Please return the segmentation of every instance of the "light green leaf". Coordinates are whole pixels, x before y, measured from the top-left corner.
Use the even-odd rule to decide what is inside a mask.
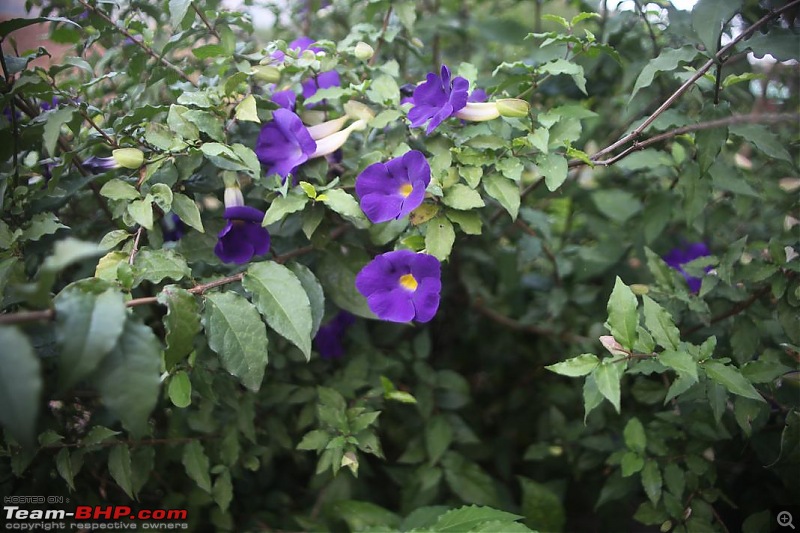
[[[705,370],[709,378],[723,386],[731,393],[755,400],[765,402],[764,399],[747,379],[740,373],[739,369],[732,366],[725,365],[716,361],[707,361],[702,365]]]
[[[188,476],[197,483],[198,486],[207,493],[211,494],[212,490],[211,480],[209,472],[209,460],[200,441],[196,440],[192,440],[184,446],[182,462]]]
[[[100,393],[103,404],[122,421],[123,426],[135,436],[139,437],[147,433],[149,416],[157,402],[160,387],[161,345],[151,329],[131,316],[124,321],[124,328],[116,345],[106,357],[94,375],[94,380]]]
[[[628,477],[636,473],[641,471],[644,466],[644,458],[636,452],[628,451],[622,457],[620,464],[622,477]]]
[[[437,216],[428,222],[426,227],[427,231],[425,237],[425,245],[427,252],[435,257],[440,261],[446,260],[451,252],[455,239],[455,233],[451,223],[445,216]]]
[[[24,241],[38,241],[42,236],[54,234],[60,229],[69,229],[68,226],[61,224],[57,216],[53,213],[46,212],[35,214],[22,232],[20,238]]]
[[[396,81],[393,77],[384,74],[376,77],[371,83],[369,88],[366,92],[366,96],[373,102],[380,105],[395,106],[399,104],[400,98],[400,91]]]
[[[685,352],[674,350],[666,350],[658,356],[658,360],[666,366],[675,370],[680,375],[690,377],[694,383],[698,380],[697,365],[691,355]]]
[[[165,366],[168,371],[190,354],[193,349],[195,336],[200,332],[199,305],[194,295],[183,289],[174,285],[168,285],[157,296],[158,302],[167,307],[167,312],[163,319],[166,332],[165,341],[167,345],[164,355]]]
[[[121,444],[112,447],[108,459],[108,468],[109,472],[119,487],[132,499],[136,499],[136,494],[133,488],[132,475],[132,469],[130,451],[127,445]]]
[[[186,115],[189,111],[188,107],[172,104],[167,117],[167,124],[170,130],[186,140],[199,140],[199,128],[194,123],[190,121]]]
[[[676,70],[681,63],[691,61],[697,56],[698,52],[696,48],[692,45],[688,45],[678,49],[664,49],[659,56],[649,61],[647,65],[643,68],[635,83],[630,96],[629,103],[640,89],[647,87],[652,83],[656,74],[660,72]]]
[[[594,374],[589,374],[586,378],[583,389],[584,411],[584,424],[585,424],[589,414],[598,406],[602,403],[603,397],[599,390]]]
[[[240,379],[243,385],[253,391],[258,391],[262,383],[268,356],[267,350],[268,344],[265,326],[256,308],[243,297],[233,292],[206,294],[203,322],[210,348],[219,355],[224,368],[229,372]]]
[[[191,403],[191,399],[192,387],[190,379],[188,375],[185,371],[181,370],[171,376],[168,388],[168,395],[171,401],[176,407],[183,408],[188,407]]]
[[[632,194],[627,191],[616,189],[602,189],[593,192],[591,196],[594,203],[600,212],[610,219],[618,223],[623,224],[633,216],[641,211],[642,207],[642,203]]]
[[[112,230],[105,235],[101,240],[99,247],[105,250],[109,250],[132,236],[128,231],[124,230]]]
[[[592,376],[594,376],[599,392],[612,403],[618,413],[620,412],[620,384],[621,378],[624,372],[624,365],[620,363],[613,363],[611,359],[606,359],[592,372]]]
[[[181,193],[174,193],[171,207],[173,212],[185,223],[201,233],[205,233],[198,207],[194,200]]]
[[[644,490],[651,502],[655,505],[661,497],[662,487],[662,479],[661,472],[655,460],[647,460],[641,474],[642,483]]]
[[[197,110],[187,110],[182,114],[183,118],[196,126],[200,131],[205,133],[215,140],[221,142],[225,142],[225,134],[222,121],[219,117],[209,111]]]
[[[638,418],[631,418],[625,426],[623,433],[625,443],[628,448],[640,454],[644,454],[646,447],[646,435],[644,427]]]
[[[334,502],[330,506],[330,512],[332,516],[337,518],[346,523],[349,531],[373,531],[381,529],[391,528],[399,525],[400,519],[397,515],[373,503],[364,501],[346,500],[342,500]]]
[[[680,342],[680,333],[671,316],[667,311],[648,296],[643,294],[643,312],[645,325],[651,334],[654,340],[662,347],[669,350],[677,350]]]
[[[545,178],[545,183],[549,191],[555,191],[563,184],[567,177],[568,173],[568,166],[566,158],[556,153],[539,154],[536,159],[536,164],[540,172]]]
[[[319,281],[311,270],[301,263],[291,263],[289,268],[297,277],[308,297],[311,309],[312,324],[311,331],[311,338],[315,336],[319,328],[324,315],[325,307],[325,300],[323,290]]]
[[[61,347],[59,362],[59,380],[61,389],[70,388],[94,371],[110,351],[116,346],[123,331],[126,318],[126,311],[122,294],[105,283],[94,282],[87,280],[72,284],[63,289],[54,300],[56,315],[56,335]]]
[[[75,491],[74,477],[83,464],[83,451],[79,450],[70,455],[69,448],[62,448],[56,456],[56,468],[59,474],[68,484],[70,491]]]
[[[40,362],[26,336],[16,328],[7,326],[0,326],[0,386],[0,419],[0,423],[15,440],[27,446],[32,446],[35,442],[35,433],[42,387],[42,381],[40,373]]]
[[[447,218],[458,225],[463,233],[470,235],[480,235],[482,231],[482,221],[479,213],[472,211],[461,211],[447,209],[446,214]]]
[[[120,432],[112,430],[103,426],[94,426],[81,441],[82,447],[89,447],[103,442],[116,435],[120,434]]]
[[[225,468],[217,477],[212,488],[212,496],[222,512],[227,512],[233,497],[233,489],[231,477],[229,469]]]
[[[146,248],[139,251],[135,258],[134,264],[134,268],[136,276],[134,285],[138,285],[141,281],[145,280],[155,283],[160,283],[163,279],[168,278],[178,281],[191,275],[191,270],[183,257],[173,250],[167,249],[162,249],[154,250]]]
[[[56,155],[55,150],[58,138],[61,132],[61,127],[72,120],[74,112],[74,107],[63,107],[48,114],[43,133],[43,146],[46,152],[52,157]]]
[[[271,203],[265,214],[262,225],[267,226],[282,220],[288,214],[300,211],[305,207],[309,199],[307,195],[293,190],[288,195],[276,197]]]
[[[100,248],[94,243],[87,242],[78,240],[70,237],[57,242],[54,247],[53,254],[46,259],[43,265],[44,269],[51,272],[56,272],[61,270],[72,264],[87,258],[104,254],[104,250]]]
[[[309,432],[304,435],[300,443],[297,445],[296,449],[300,450],[315,451],[322,450],[327,446],[331,439],[331,434],[325,430],[317,429]]]
[[[261,122],[258,116],[257,111],[256,102],[254,96],[251,94],[244,98],[235,108],[235,119],[242,121],[248,121],[257,123]]]
[[[543,65],[539,69],[540,72],[554,75],[563,74],[570,75],[578,88],[585,94],[587,94],[586,87],[586,79],[584,75],[583,67],[575,63],[570,62],[564,59],[560,58]]]
[[[454,209],[461,210],[468,210],[483,207],[485,204],[479,193],[464,184],[458,183],[444,190],[444,195],[442,202],[446,205]]]
[[[484,189],[488,195],[498,201],[509,214],[513,220],[516,220],[519,211],[520,203],[520,190],[518,185],[514,182],[495,174],[485,176],[482,182]]]
[[[484,522],[501,521],[507,522],[519,520],[523,517],[510,513],[489,507],[485,507],[472,505],[450,510],[440,516],[431,530],[442,533],[452,533],[470,531]]]
[[[153,226],[153,212],[152,207],[153,197],[148,194],[144,199],[132,201],[127,207],[128,212],[134,221],[149,230],[152,230]]]
[[[619,277],[616,277],[615,285],[609,299],[607,307],[608,313],[608,319],[606,326],[617,341],[627,350],[631,350],[636,341],[637,336],[638,316],[637,308],[638,304],[636,297],[629,287],[625,285]]]
[[[339,214],[348,221],[352,223],[358,228],[362,229],[369,226],[367,219],[356,200],[349,194],[341,189],[330,189],[317,197],[318,201],[322,202],[331,209]]]
[[[170,187],[163,183],[156,183],[151,188],[149,194],[152,195],[153,199],[156,204],[162,211],[166,212],[170,210],[174,195]]]
[[[177,29],[185,16],[191,3],[191,0],[169,0],[169,4],[170,22],[173,27]]]
[[[310,360],[312,319],[310,302],[306,293],[296,275],[285,266],[272,262],[251,263],[242,281],[242,287],[252,295],[254,303],[271,328],[298,347],[304,354]]]
[[[558,374],[570,377],[580,377],[591,373],[601,363],[596,355],[587,353],[572,358],[561,362],[546,366],[547,369]]]

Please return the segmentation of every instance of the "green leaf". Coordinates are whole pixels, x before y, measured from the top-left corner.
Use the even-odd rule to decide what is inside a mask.
[[[229,469],[225,468],[217,477],[212,488],[212,496],[222,512],[227,512],[233,497],[233,487]]]
[[[299,348],[309,361],[311,350],[312,315],[309,299],[302,285],[295,274],[285,266],[272,262],[259,262],[251,265],[246,272],[242,281],[243,288],[251,294],[255,305],[270,327]]]
[[[299,280],[308,298],[310,304],[312,321],[311,334],[312,339],[316,335],[324,315],[325,307],[325,300],[323,290],[319,281],[311,270],[301,263],[291,263],[289,268]]]
[[[694,5],[692,12],[692,27],[704,45],[708,55],[713,55],[718,50],[719,44],[719,38],[724,25],[740,8],[742,3],[741,0],[701,0]]]
[[[170,22],[173,28],[179,28],[181,22],[185,16],[191,3],[191,0],[169,0],[169,4]]]
[[[458,225],[463,233],[470,235],[480,235],[482,231],[482,222],[479,214],[474,211],[465,211],[451,210],[447,209],[446,214],[447,218]]]
[[[153,227],[153,212],[152,207],[153,197],[148,194],[144,199],[132,201],[127,207],[127,211],[133,220],[150,231]]]
[[[643,294],[643,312],[645,325],[658,345],[669,350],[677,350],[680,342],[680,333],[671,316],[667,311],[649,297]]]
[[[262,225],[267,226],[282,220],[288,214],[300,211],[305,207],[309,199],[307,195],[294,190],[285,196],[277,196],[271,203],[265,214]]]
[[[54,300],[56,316],[56,336],[62,346],[59,361],[59,380],[61,389],[70,388],[95,370],[108,353],[116,346],[123,331],[126,320],[126,310],[122,294],[104,283],[94,283],[88,280],[68,285]]]
[[[762,402],[766,402],[764,399],[753,386],[740,372],[736,367],[725,365],[717,361],[707,361],[702,365],[705,370],[709,378],[723,386],[731,393]]]
[[[472,505],[450,510],[441,515],[430,530],[442,533],[454,533],[458,532],[471,531],[476,527],[487,522],[499,521],[508,522],[519,520],[522,516],[517,515],[489,507],[485,507]]]
[[[363,318],[375,319],[376,317],[369,308],[364,296],[355,289],[355,276],[368,260],[362,256],[352,257],[352,253],[347,256],[341,254],[327,253],[319,265],[316,272],[327,296],[340,308]]]
[[[153,199],[156,204],[162,211],[167,212],[170,210],[174,195],[170,187],[163,183],[156,183],[151,188],[149,194],[152,195]]]
[[[366,501],[344,500],[339,500],[330,505],[330,514],[346,523],[349,531],[373,531],[385,528],[393,528],[400,524],[400,518],[393,513],[375,504]]]
[[[145,129],[145,140],[150,144],[162,150],[168,151],[175,150],[179,150],[187,146],[184,142],[164,124],[157,122],[149,122]]]
[[[317,197],[317,201],[323,202],[324,204],[360,229],[368,227],[369,223],[358,203],[350,194],[341,189],[330,189]]]
[[[191,275],[191,270],[183,257],[173,250],[165,249],[154,250],[145,248],[139,251],[135,258],[134,267],[136,277],[134,282],[136,286],[144,280],[154,283],[160,283],[163,279],[168,278],[177,281]]]
[[[612,403],[618,413],[620,412],[620,384],[621,378],[624,372],[624,365],[620,363],[613,363],[611,359],[606,359],[591,373],[596,382],[599,392]]]
[[[42,236],[54,234],[60,229],[69,229],[69,227],[61,224],[57,216],[52,213],[38,213],[32,217],[26,228],[22,232],[20,238],[24,241],[38,241]]]
[[[239,379],[243,385],[253,391],[258,391],[262,383],[268,356],[267,351],[268,343],[265,326],[256,308],[243,297],[233,292],[206,294],[203,322],[210,348],[219,355],[224,368]]]
[[[172,104],[167,117],[167,124],[170,130],[186,140],[198,140],[200,135],[198,127],[185,116],[189,111],[188,107]]]
[[[498,175],[492,174],[483,178],[482,182],[484,189],[488,195],[498,201],[509,214],[513,220],[516,220],[520,205],[520,192],[519,187],[516,183]]]
[[[628,448],[640,454],[644,454],[646,446],[646,435],[644,427],[638,418],[631,418],[626,425],[623,432],[625,443]]]
[[[104,442],[110,438],[120,434],[120,432],[112,430],[103,426],[94,426],[81,441],[82,447],[89,447]]]
[[[225,142],[225,134],[222,121],[219,117],[209,111],[197,110],[186,110],[182,115],[184,119],[195,125],[200,131],[205,133],[215,140],[221,142]]]
[[[767,33],[756,32],[752,37],[743,42],[743,47],[750,48],[755,56],[760,59],[769,54],[780,62],[800,59],[800,53],[797,48],[797,35],[794,29],[780,27],[776,25],[772,25]]]
[[[436,415],[429,420],[425,429],[425,444],[430,464],[436,464],[453,441],[453,430],[451,425],[443,415]]]
[[[258,116],[257,111],[256,102],[254,96],[251,94],[244,98],[235,108],[235,116],[236,120],[253,122],[257,123],[261,122]]]
[[[685,475],[683,469],[674,462],[669,462],[664,468],[663,477],[668,490],[676,497],[681,498],[685,488]]]
[[[522,487],[522,500],[521,511],[525,517],[525,523],[534,530],[549,531],[563,531],[566,520],[564,505],[558,495],[545,485],[523,477],[518,477]]]
[[[33,446],[35,442],[36,425],[42,388],[39,360],[25,335],[16,328],[7,326],[0,326],[0,386],[0,419],[0,423],[14,439],[26,446]]]
[[[697,56],[698,52],[696,48],[692,45],[688,45],[678,49],[664,49],[659,56],[649,61],[647,65],[643,68],[635,83],[630,96],[629,103],[640,89],[647,87],[651,85],[656,74],[660,72],[676,70],[681,63],[691,61]]]
[[[104,250],[109,250],[132,236],[128,231],[124,230],[113,230],[105,234],[98,246]]]
[[[207,44],[192,48],[192,54],[199,59],[206,59],[216,57],[226,57],[230,55],[224,46],[211,43],[213,44]]]
[[[427,224],[427,231],[425,237],[425,247],[427,252],[435,257],[440,261],[446,260],[451,252],[455,239],[455,233],[451,222],[445,217],[440,215],[430,220]]]
[[[201,233],[205,233],[199,210],[197,205],[194,200],[181,193],[174,193],[171,207],[173,212],[185,223]]]
[[[56,456],[56,468],[59,474],[67,483],[71,491],[75,491],[74,478],[75,475],[82,466],[83,462],[82,451],[79,450],[70,455],[69,448],[62,448]]]
[[[400,100],[400,92],[399,87],[395,79],[391,76],[383,74],[373,79],[366,93],[367,98],[377,104],[389,106],[389,107],[398,105]]]
[[[549,191],[555,191],[563,184],[567,177],[568,173],[568,166],[566,158],[556,153],[549,153],[545,154],[541,154],[536,157],[536,164],[545,179],[545,183]]]
[[[191,399],[192,387],[190,379],[188,375],[185,371],[181,370],[171,376],[168,388],[168,395],[171,401],[176,407],[183,408],[188,407],[191,403]]]
[[[778,159],[792,163],[793,159],[791,155],[777,136],[762,125],[754,124],[739,124],[730,126],[729,130],[731,134],[738,136],[752,143],[756,148],[762,152],[769,158]]]
[[[592,200],[600,212],[610,219],[622,225],[633,216],[640,212],[642,208],[642,203],[632,194],[627,191],[616,189],[603,189],[592,192]]]
[[[589,374],[586,378],[583,389],[584,411],[584,424],[585,424],[589,414],[598,406],[602,403],[603,397],[599,390],[594,374]]]
[[[616,277],[615,285],[608,301],[607,309],[608,311],[608,318],[606,326],[617,341],[627,350],[631,350],[636,341],[637,336],[638,316],[637,308],[638,304],[636,297],[629,287],[625,285],[619,277]]]
[[[198,486],[207,493],[211,494],[212,490],[212,486],[209,471],[209,460],[200,441],[196,440],[192,440],[184,446],[182,462],[188,476],[197,483]]]
[[[585,94],[587,94],[586,87],[586,79],[584,75],[583,67],[575,63],[572,63],[562,58],[555,60],[538,67],[540,72],[553,75],[564,74],[571,76],[578,88]]]
[[[63,107],[48,114],[43,133],[43,146],[46,152],[52,157],[56,156],[55,148],[61,131],[61,127],[72,120],[74,112],[74,108],[70,107]]]
[[[135,436],[141,436],[147,433],[149,416],[156,404],[158,399],[160,384],[161,348],[159,341],[150,328],[130,316],[124,321],[124,328],[116,345],[105,358],[94,375],[94,380],[100,393],[103,404],[122,421],[123,426]]]
[[[642,485],[650,501],[655,505],[661,497],[662,487],[662,479],[661,472],[655,460],[647,460],[641,474]]]
[[[454,209],[461,210],[468,210],[483,207],[485,204],[479,193],[464,184],[458,183],[445,190],[442,202],[446,205]]]
[[[444,471],[447,484],[454,493],[465,502],[496,507],[502,507],[494,481],[478,464],[453,451],[447,451],[444,456],[441,463]]]
[[[158,302],[167,307],[167,312],[163,319],[166,332],[165,339],[167,345],[164,355],[165,367],[168,371],[190,354],[194,346],[194,339],[200,331],[199,305],[194,295],[183,289],[174,285],[167,285],[157,296]]]
[[[28,26],[45,22],[61,22],[72,25],[80,29],[80,26],[68,18],[60,17],[33,17],[31,18],[16,18],[7,20],[0,22],[0,40],[5,39],[10,33]]]
[[[589,374],[596,369],[600,362],[596,355],[586,353],[558,363],[546,366],[547,369],[558,374],[570,377],[579,377]]]
[[[644,465],[644,460],[642,456],[635,452],[627,451],[622,457],[620,464],[622,477],[628,477],[636,473],[641,471]]]
[[[112,447],[108,459],[108,468],[109,472],[119,487],[132,499],[136,499],[136,494],[133,488],[131,458],[130,451],[127,445],[121,444]]]
[[[316,451],[325,449],[331,439],[331,435],[328,431],[317,429],[309,432],[304,435],[300,443],[297,445],[296,449],[301,450]]]
[[[659,355],[658,360],[664,365],[676,371],[679,375],[689,377],[694,382],[698,381],[697,364],[690,354],[681,351],[673,350],[666,350]]]

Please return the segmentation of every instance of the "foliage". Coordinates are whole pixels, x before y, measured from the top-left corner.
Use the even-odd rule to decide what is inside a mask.
[[[776,506],[798,501],[800,286],[797,229],[798,63],[796,42],[798,3],[700,0],[690,12],[664,1],[608,12],[603,2],[373,0],[281,3],[274,28],[263,34],[245,14],[224,10],[219,0],[32,1],[42,16],[0,22],[3,62],[0,162],[0,493],[70,495],[81,504],[107,503],[188,510],[191,528],[224,530],[539,531],[626,530],[652,525],[663,531],[764,531]],[[441,262],[441,292],[431,268],[425,311],[437,310],[430,323],[395,323],[385,307],[422,303],[357,291],[356,277],[368,264],[385,268],[396,249]],[[16,50],[14,33],[34,23],[49,29],[51,42],[69,47],[68,55],[43,68],[29,63],[49,52]],[[382,209],[377,224],[361,209],[358,179],[366,169],[387,203],[425,196],[413,209]],[[445,63],[456,80],[425,100],[431,112],[411,128],[407,114],[423,100],[416,85],[443,73]],[[343,310],[357,317],[324,332],[339,337],[345,355],[331,358],[315,335]],[[380,185],[412,150],[427,160],[397,188]],[[229,232],[252,260],[234,264],[214,246]],[[426,120],[478,88],[489,101]],[[710,251],[668,264],[662,257],[692,242]],[[295,121],[275,94],[287,89],[305,125]],[[429,278],[406,273],[400,287],[413,292]],[[270,237],[231,207],[261,215]],[[276,134],[287,147],[263,152]],[[334,72],[340,83],[323,87],[323,75]],[[289,46],[304,34],[316,45]]]

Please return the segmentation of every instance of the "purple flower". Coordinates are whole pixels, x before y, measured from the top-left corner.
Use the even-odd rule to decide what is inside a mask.
[[[441,70],[441,77],[431,72],[427,76],[427,81],[419,85],[414,91],[413,97],[414,107],[407,113],[413,127],[419,127],[428,122],[426,133],[430,135],[441,122],[453,115],[467,104],[469,84],[465,78],[457,77],[451,80],[450,70],[443,64]]]
[[[487,94],[484,89],[477,88],[470,94],[467,101],[470,103],[479,103],[486,102],[488,98]]]
[[[680,246],[673,249],[662,258],[667,265],[681,273],[686,280],[690,289],[694,293],[699,292],[703,280],[689,275],[681,266],[698,258],[711,255],[707,245],[701,242],[696,243],[685,243]],[[706,267],[706,272],[710,271],[712,267]]]
[[[42,111],[47,111],[52,109],[56,109],[59,105],[59,98],[55,95],[50,102],[45,101],[41,101],[39,105]]]
[[[326,71],[328,72],[323,72],[312,78],[302,82],[303,92],[303,97],[307,99],[313,96],[320,89],[340,86],[340,78],[338,72],[334,71]]]
[[[313,341],[315,347],[323,359],[340,358],[344,353],[344,347],[341,341],[347,330],[355,321],[355,317],[351,314],[345,311],[340,311],[334,318],[325,325],[320,327]]]
[[[365,168],[357,178],[355,185],[362,209],[373,224],[401,218],[407,215],[421,204],[431,177],[430,167],[422,152],[412,150],[397,158],[392,159],[385,163],[377,162]]]
[[[113,157],[101,157],[91,156],[84,160],[82,164],[83,167],[93,173],[97,174],[114,169],[119,168],[119,165]]]
[[[280,107],[292,111],[295,109],[296,101],[296,94],[291,90],[285,90],[273,93],[272,97],[272,101]]]
[[[278,109],[273,112],[273,120],[263,125],[256,144],[255,151],[260,162],[267,167],[267,175],[276,174],[285,179],[298,166],[308,160],[311,155],[315,153],[318,146],[299,117],[294,113],[286,109]]]
[[[162,232],[164,241],[178,241],[186,234],[186,226],[175,213],[170,213],[169,215],[162,218],[161,221]]]
[[[382,254],[376,257],[361,270],[356,277],[355,283],[358,290],[366,299],[369,307],[379,319],[396,322],[407,322],[413,320],[420,322],[429,322],[438,310],[441,288],[441,268],[437,259],[431,255],[414,253],[408,250],[399,250]]]
[[[215,254],[225,263],[243,264],[251,260],[253,256],[267,253],[270,246],[270,236],[267,230],[260,225],[265,215],[262,211],[251,207],[245,206],[241,192],[237,187],[227,187],[225,193],[225,202],[226,208],[223,216],[227,219],[227,223],[218,235],[219,239],[214,249]]]

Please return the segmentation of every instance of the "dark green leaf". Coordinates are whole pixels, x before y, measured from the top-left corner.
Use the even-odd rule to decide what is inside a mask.
[[[559,497],[547,486],[532,480],[522,477],[518,477],[522,487],[522,502],[521,511],[525,518],[525,523],[535,530],[556,532],[563,531],[566,520],[564,506]],[[504,520],[514,520],[514,518],[508,517]]]
[[[167,312],[163,319],[166,332],[165,341],[167,345],[164,355],[165,367],[169,370],[190,354],[193,349],[195,336],[200,332],[199,306],[195,297],[186,290],[173,285],[167,285],[158,295],[158,303],[167,306]]]
[[[39,361],[28,340],[18,329],[7,326],[0,326],[0,385],[0,403],[3,407],[0,411],[0,423],[11,436],[19,442],[27,446],[32,446],[35,441],[35,432],[42,386]]]
[[[197,483],[198,486],[207,493],[211,494],[212,490],[212,486],[209,471],[209,459],[205,452],[202,444],[197,440],[192,440],[184,446],[182,462],[188,476]]]
[[[638,316],[637,308],[638,304],[636,297],[632,291],[617,276],[614,288],[609,298],[607,307],[608,313],[607,327],[616,340],[626,349],[631,350],[636,341],[637,336]]]
[[[762,402],[766,402],[764,399],[747,379],[742,375],[738,369],[732,366],[725,365],[716,361],[708,361],[702,364],[708,377],[723,386],[731,393]]]
[[[108,463],[109,472],[119,487],[123,489],[130,498],[135,499],[136,493],[133,487],[131,458],[130,451],[127,445],[121,444],[113,446],[109,454]]]

